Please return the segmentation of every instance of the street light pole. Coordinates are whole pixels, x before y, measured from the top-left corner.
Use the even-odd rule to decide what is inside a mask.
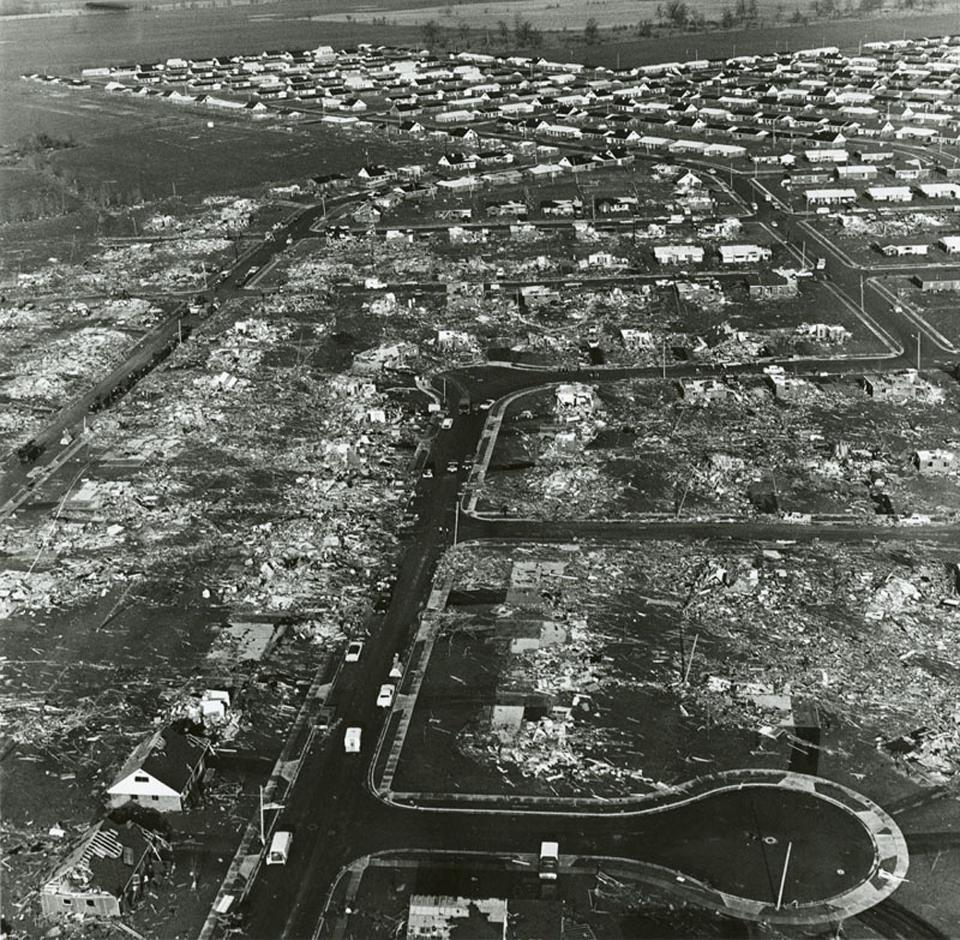
[[[259,814],[260,836],[261,847],[265,846],[265,835],[264,814],[263,791],[263,786],[259,784]]]
[[[917,347],[916,351],[917,359],[917,372],[919,373],[921,369],[921,333],[919,330],[916,334]]]
[[[787,872],[787,871],[792,849],[792,840],[788,845],[782,872],[777,901],[777,911],[781,910]]]
[[[460,500],[460,496],[458,492],[455,507],[455,520],[453,536],[453,545],[456,546],[458,542],[459,526]]]

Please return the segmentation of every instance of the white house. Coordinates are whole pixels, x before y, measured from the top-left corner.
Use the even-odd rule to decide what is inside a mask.
[[[960,236],[956,235],[947,235],[940,238],[937,243],[947,254],[955,254],[960,253]]]
[[[161,812],[181,812],[196,789],[205,769],[206,756],[209,750],[209,743],[198,738],[183,736],[169,727],[158,730],[136,747],[107,791],[110,806],[115,808],[133,801]]]
[[[655,260],[660,264],[701,263],[704,258],[704,248],[697,245],[675,244],[671,245],[655,246],[653,250]]]
[[[810,163],[845,163],[849,158],[848,152],[844,149],[832,149],[824,148],[804,151],[804,157]]]
[[[865,192],[872,201],[879,202],[910,202],[913,198],[913,193],[910,187],[904,186],[881,186],[869,186]]]
[[[772,255],[771,249],[753,244],[732,244],[730,245],[720,245],[719,250],[721,263],[725,265],[733,264],[754,263],[770,259]]]
[[[932,183],[921,183],[917,184],[916,189],[925,197],[933,199],[960,199],[960,184],[949,182],[934,182]]]
[[[808,207],[813,206],[826,206],[852,203],[857,200],[856,190],[849,188],[825,188],[823,189],[813,189],[805,191],[805,196]]]

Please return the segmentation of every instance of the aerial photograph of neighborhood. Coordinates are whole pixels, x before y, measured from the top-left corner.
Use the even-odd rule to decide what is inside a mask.
[[[960,5],[954,0],[369,0],[0,0],[0,938],[135,940],[911,940],[960,938]]]

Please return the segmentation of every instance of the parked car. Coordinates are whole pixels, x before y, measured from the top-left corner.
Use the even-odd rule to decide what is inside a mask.
[[[348,645],[344,660],[349,663],[358,662],[361,656],[364,645],[362,641],[353,641]]]
[[[453,424],[453,418],[448,416],[444,418],[441,422],[440,427],[445,430],[451,428]]]
[[[396,688],[394,684],[383,684],[380,688],[376,703],[378,707],[385,708],[389,708],[393,705]]]

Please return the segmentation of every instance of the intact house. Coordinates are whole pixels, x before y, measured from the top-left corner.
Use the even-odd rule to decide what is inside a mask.
[[[953,451],[938,449],[933,450],[919,450],[914,453],[912,458],[915,466],[920,474],[935,474],[949,472],[955,468],[957,457]]]
[[[362,167],[356,175],[363,185],[371,188],[391,181],[395,178],[395,174],[388,168],[382,165],[371,165]]]
[[[950,199],[955,200],[960,199],[960,184],[953,182],[934,182],[932,183],[921,183],[917,185],[916,189],[922,196],[932,199]]]
[[[866,181],[875,179],[878,174],[878,169],[876,165],[862,164],[853,164],[849,165],[841,165],[836,167],[834,172],[836,180],[857,180]]]
[[[703,246],[684,244],[669,245],[655,246],[653,250],[655,259],[660,265],[691,263],[702,263],[704,256]]]
[[[721,263],[725,265],[734,264],[753,263],[768,260],[773,256],[770,248],[753,244],[732,244],[730,245],[720,245],[719,252]]]
[[[162,874],[168,846],[160,836],[130,821],[121,826],[102,819],[88,829],[79,842],[58,864],[40,889],[39,895],[42,914],[47,917],[72,916],[118,917],[134,906],[143,895],[151,882]]]
[[[930,247],[927,243],[906,242],[904,243],[892,243],[876,246],[881,253],[887,257],[926,256]]]
[[[879,185],[875,186],[867,187],[865,191],[867,196],[874,202],[910,202],[913,198],[913,192],[911,188],[907,186],[889,186]]]
[[[941,237],[936,244],[947,254],[956,254],[960,253],[960,236],[956,235],[947,235]]]
[[[829,206],[853,203],[857,201],[857,194],[855,190],[850,188],[825,188],[806,190],[804,194],[808,208],[813,207]]]
[[[136,747],[119,772],[114,782],[108,789],[109,805],[114,808],[132,802],[150,807],[160,812],[181,812],[199,788],[210,746],[206,740],[181,734],[170,727],[158,730]]]
[[[913,278],[914,283],[918,285],[921,291],[925,293],[934,293],[960,291],[960,277],[955,276],[931,277],[918,275]]]

